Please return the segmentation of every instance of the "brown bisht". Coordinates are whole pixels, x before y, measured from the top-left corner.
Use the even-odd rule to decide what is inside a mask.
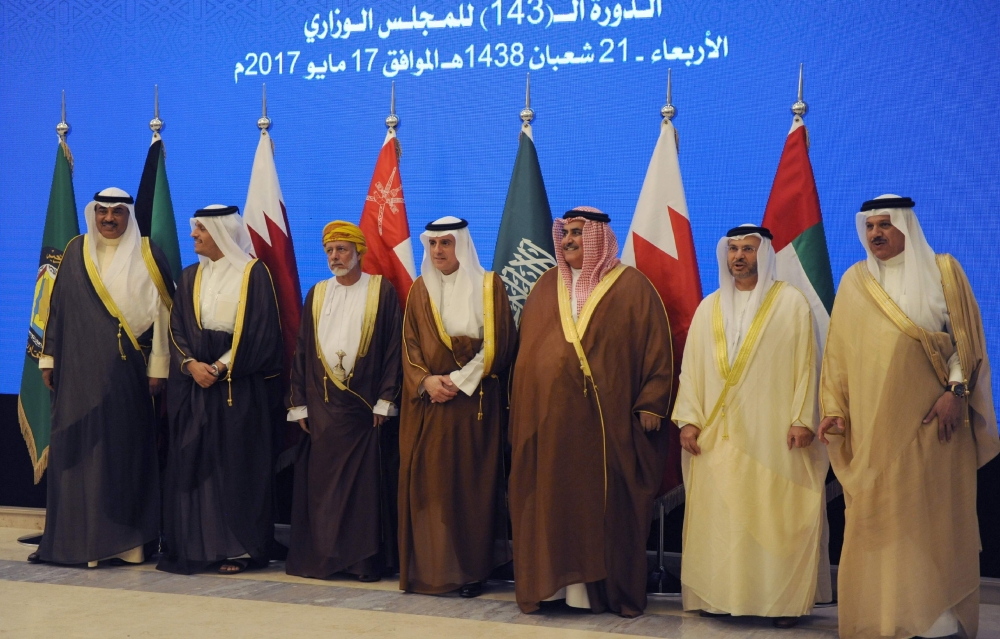
[[[660,298],[645,276],[635,269],[620,264],[602,279],[574,322],[569,293],[555,267],[539,278],[525,304],[520,327],[520,346],[512,383],[510,436],[513,455],[509,489],[513,532],[516,600],[523,612],[536,611],[540,603],[569,584],[586,583],[592,611],[611,610],[628,618],[641,615],[646,606],[646,541],[649,534],[654,499],[660,484],[670,422],[665,418],[671,399],[673,371],[669,323]],[[640,411],[663,417],[661,430],[645,433],[639,421]]]
[[[401,382],[401,313],[397,296],[390,282],[378,274],[369,278],[362,335],[353,371],[343,384],[335,378],[329,362],[320,349],[317,331],[328,281],[321,281],[307,295],[292,366],[290,406],[307,406],[310,434],[300,443],[296,459],[292,514],[291,540],[286,563],[287,574],[326,579],[339,572],[363,575],[393,574],[398,565],[396,495],[399,468],[398,419],[389,417],[377,430],[373,425],[373,408],[380,399],[397,404]]]
[[[844,418],[844,435],[828,434],[831,465],[843,487],[847,507],[843,548],[839,569],[839,635],[845,638],[907,638],[927,631],[947,609],[959,620],[961,636],[974,638],[978,631],[981,545],[977,517],[977,469],[1000,452],[988,359],[979,307],[960,264],[948,254],[936,257],[955,342],[946,331],[928,331],[913,322],[885,292],[862,261],[847,271],[841,281],[833,309],[820,384],[822,415]],[[948,360],[957,349],[970,392],[965,401],[965,421],[945,444],[938,440],[938,422],[922,423],[949,382]]]
[[[149,392],[146,359],[152,348],[153,326],[140,335],[134,335],[105,287],[85,245],[89,239],[84,234],[69,241],[53,289],[42,352],[54,358],[51,430],[48,469],[46,524],[38,552],[42,560],[72,565],[107,558],[158,539],[160,500],[153,400]],[[142,250],[151,275],[167,305],[174,288],[165,256],[144,238]]]
[[[503,450],[504,413],[507,403],[507,389],[503,380],[517,350],[517,334],[504,285],[494,272],[484,273],[484,339],[447,335],[421,277],[414,282],[408,298],[403,325],[403,394],[401,400],[399,506],[400,589],[434,595],[451,591],[470,583],[485,581],[494,568],[510,560],[504,485]],[[470,397],[461,392],[447,403],[432,403],[428,397],[417,394],[421,381],[429,375],[446,375],[459,369],[474,358],[482,346],[485,352],[485,368],[479,391]]]
[[[270,275],[264,263],[252,259],[245,267],[234,333],[202,329],[200,321],[200,263],[183,270],[171,314],[171,367],[168,390],[169,448],[164,490],[163,533],[166,546],[157,569],[189,575],[219,561],[249,554],[254,565],[266,564],[273,532],[273,492],[272,451],[274,432],[269,403],[269,384],[276,383],[283,367],[283,351],[277,305]],[[208,363],[214,362],[231,347],[233,352],[228,373],[205,390],[180,368],[185,358]]]

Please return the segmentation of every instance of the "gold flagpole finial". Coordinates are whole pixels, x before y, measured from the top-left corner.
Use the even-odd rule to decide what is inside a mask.
[[[154,118],[150,121],[149,126],[153,132],[155,137],[158,137],[164,123],[159,117],[158,94],[158,85],[154,85]]]
[[[671,121],[675,116],[677,111],[672,102],[672,77],[671,79],[672,69],[668,69],[668,70],[666,104],[661,108],[660,113],[664,122]]]
[[[395,132],[395,128],[399,123],[399,119],[396,114],[395,82],[393,80],[391,87],[391,97],[390,114],[385,121],[386,126],[393,132]]]
[[[796,117],[801,118],[806,113],[808,108],[806,103],[803,100],[803,69],[804,65],[800,62],[800,69],[798,83],[798,98],[791,108]]]
[[[258,128],[264,133],[271,125],[271,120],[267,115],[266,85],[266,83],[262,83],[262,117],[258,119],[257,124]]]
[[[523,122],[523,126],[529,126],[534,117],[535,113],[531,107],[530,88],[530,72],[527,74],[526,85],[525,108],[520,113],[520,118]]]
[[[66,111],[65,90],[62,90],[61,122],[57,124],[56,130],[61,142],[65,143],[65,139],[66,135],[70,129],[70,127],[66,121]]]

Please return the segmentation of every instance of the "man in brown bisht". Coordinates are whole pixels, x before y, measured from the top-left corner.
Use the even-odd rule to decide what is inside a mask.
[[[322,240],[333,278],[317,283],[307,295],[292,368],[289,421],[298,421],[306,434],[296,459],[291,538],[285,572],[305,577],[328,578],[339,572],[351,573],[364,582],[378,581],[384,574],[394,574],[397,564],[396,523],[396,495],[398,471],[398,400],[401,382],[401,315],[398,299],[390,282],[379,275],[363,274],[360,263],[368,249],[362,229],[348,222],[333,221],[324,228]]]
[[[868,257],[848,270],[841,281],[833,309],[821,380],[821,406],[824,417],[817,434],[828,447],[832,467],[844,489],[847,507],[843,549],[839,569],[839,633],[845,638],[977,636],[979,612],[979,553],[981,549],[976,506],[977,470],[1000,451],[983,327],[979,307],[962,268],[950,254],[934,255],[914,214],[912,199],[888,195],[864,203],[857,217],[857,230]]]
[[[512,448],[510,495],[513,529],[516,600],[524,613],[538,610],[540,602],[564,599],[569,606],[600,612],[608,609],[627,618],[641,615],[646,606],[646,541],[649,533],[654,499],[660,484],[667,437],[660,429],[670,403],[673,371],[669,322],[657,292],[642,273],[619,262],[617,241],[608,224],[608,216],[591,207],[577,207],[553,223],[557,266],[540,277],[526,301],[520,325],[520,347],[513,378],[510,437]]]
[[[463,598],[481,595],[482,583],[496,567],[510,561],[505,500],[503,458],[503,421],[507,398],[505,375],[517,350],[517,333],[502,279],[481,267],[466,221],[449,215],[428,225],[420,237],[424,247],[422,273],[410,290],[403,325],[403,388],[400,423],[399,525],[400,589],[434,595],[458,589]]]

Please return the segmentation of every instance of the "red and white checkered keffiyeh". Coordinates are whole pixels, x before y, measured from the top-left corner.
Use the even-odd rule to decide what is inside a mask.
[[[617,238],[608,224],[585,219],[583,230],[583,259],[582,272],[576,284],[576,312],[579,313],[586,301],[603,278],[607,274],[619,264]],[[559,273],[568,290],[573,291],[572,273],[571,269],[564,257],[562,246],[562,229],[569,220],[559,218],[553,222],[553,236]],[[601,213],[598,209],[591,207],[575,207],[575,210]]]

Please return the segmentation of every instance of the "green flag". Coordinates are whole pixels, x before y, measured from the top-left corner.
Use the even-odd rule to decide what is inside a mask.
[[[166,255],[174,282],[178,281],[182,270],[178,237],[165,165],[165,153],[162,140],[158,135],[154,135],[153,141],[148,151],[135,202],[135,213],[141,235],[150,238],[151,242],[159,247]]]
[[[45,326],[48,316],[50,295],[65,247],[69,241],[80,233],[72,181],[72,156],[66,143],[62,140],[58,146],[54,174],[48,203],[30,321],[27,348],[18,401],[18,413],[21,430],[29,451],[34,469],[34,482],[39,482],[47,466],[51,415],[50,392],[44,384],[38,365],[41,354]]]
[[[504,208],[494,255],[493,269],[505,283],[515,321],[519,324],[521,311],[533,285],[544,272],[555,265],[551,210],[548,201],[530,126],[525,124],[520,135],[518,150]]]

